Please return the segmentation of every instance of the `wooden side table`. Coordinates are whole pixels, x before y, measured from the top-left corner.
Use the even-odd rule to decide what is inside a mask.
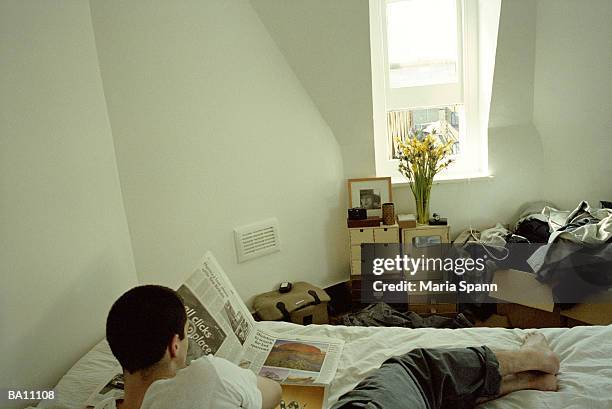
[[[426,257],[443,257],[440,247],[432,247],[428,249],[428,245],[450,243],[450,225],[417,225],[416,227],[410,228],[401,228],[401,235],[404,251],[412,251],[412,257],[419,257],[422,255]],[[457,312],[457,307],[456,298],[453,294],[429,292],[425,291],[419,291],[408,294],[408,307],[410,311],[427,314],[436,314],[453,313]],[[428,270],[420,270],[412,275],[406,272],[406,280],[417,282],[417,286],[420,281],[444,282],[444,276],[442,271]],[[410,247],[405,245],[413,245]]]

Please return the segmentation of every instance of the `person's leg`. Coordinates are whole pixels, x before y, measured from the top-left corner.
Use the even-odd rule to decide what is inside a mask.
[[[401,408],[422,409],[431,409],[424,399],[422,389],[413,379],[405,365],[401,363],[403,357],[395,357],[386,361],[376,370],[357,385],[354,389],[343,395],[339,399],[332,407],[332,409],[397,409]]]
[[[449,408],[470,408],[474,406],[478,397],[485,396],[497,396],[500,390],[501,378],[494,353],[487,346],[482,347],[445,349],[415,349],[403,355],[391,358],[383,363],[381,367],[350,391],[341,397],[332,409],[367,408],[397,409],[404,408],[426,409]]]
[[[332,409],[349,408],[383,408],[388,409],[409,407],[414,408],[470,408],[483,398],[491,399],[520,389],[556,390],[557,384],[555,375],[559,367],[559,359],[550,349],[543,336],[536,334],[527,337],[522,348],[516,351],[499,351],[495,353],[485,346],[476,348],[446,349],[417,349],[403,355],[389,359],[375,372],[338,400]],[[550,372],[550,374],[528,373],[532,370]]]

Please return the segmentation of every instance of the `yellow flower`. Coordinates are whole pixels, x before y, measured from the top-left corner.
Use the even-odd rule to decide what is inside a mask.
[[[394,141],[397,149],[400,154],[399,171],[408,178],[412,185],[415,181],[415,177],[419,177],[419,183],[432,184],[434,175],[446,168],[452,163],[452,159],[447,157],[452,153],[453,142],[440,143],[435,132],[427,135],[411,133],[409,138],[403,140],[397,136]]]

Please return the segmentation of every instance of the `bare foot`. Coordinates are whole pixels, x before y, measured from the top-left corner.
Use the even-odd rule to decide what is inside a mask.
[[[516,391],[529,389],[533,390],[548,391],[558,391],[558,381],[556,375],[542,373],[537,371],[531,372],[526,371],[503,377],[500,389],[500,396]]]
[[[520,382],[524,382],[526,386],[525,389],[533,389],[543,391],[558,391],[558,380],[556,375],[526,372],[524,372],[516,375]]]
[[[521,348],[528,348],[544,350],[550,351],[550,347],[544,335],[538,332],[529,332],[523,340],[523,344]]]
[[[560,362],[558,355],[551,350],[544,336],[538,333],[531,333],[525,337],[524,343],[520,349],[511,351],[494,351],[499,363],[499,370],[501,375],[504,376],[527,371],[539,371],[555,375],[559,372]]]
[[[538,390],[547,391],[558,391],[559,388],[557,375],[547,374],[540,375],[535,381]]]
[[[528,358],[533,360],[533,369],[542,371],[553,375],[559,373],[560,364],[560,360],[558,356],[550,347],[544,335],[537,332],[531,332],[525,338],[523,344],[520,349],[528,354]]]

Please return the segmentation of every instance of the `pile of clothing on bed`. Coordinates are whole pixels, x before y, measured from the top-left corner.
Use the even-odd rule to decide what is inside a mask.
[[[491,283],[496,270],[510,268],[534,273],[539,281],[551,285],[554,301],[561,304],[570,304],[577,303],[592,295],[612,288],[612,239],[612,210],[607,202],[602,202],[602,208],[593,208],[584,200],[575,209],[566,211],[556,209],[552,204],[544,202],[526,204],[520,211],[513,232],[498,224],[493,228],[478,232],[471,230],[464,231],[454,242],[462,247],[454,246],[459,256],[476,258],[486,256],[486,270],[482,272],[475,271],[465,278],[474,283]],[[487,294],[475,294],[470,302],[482,302]]]

